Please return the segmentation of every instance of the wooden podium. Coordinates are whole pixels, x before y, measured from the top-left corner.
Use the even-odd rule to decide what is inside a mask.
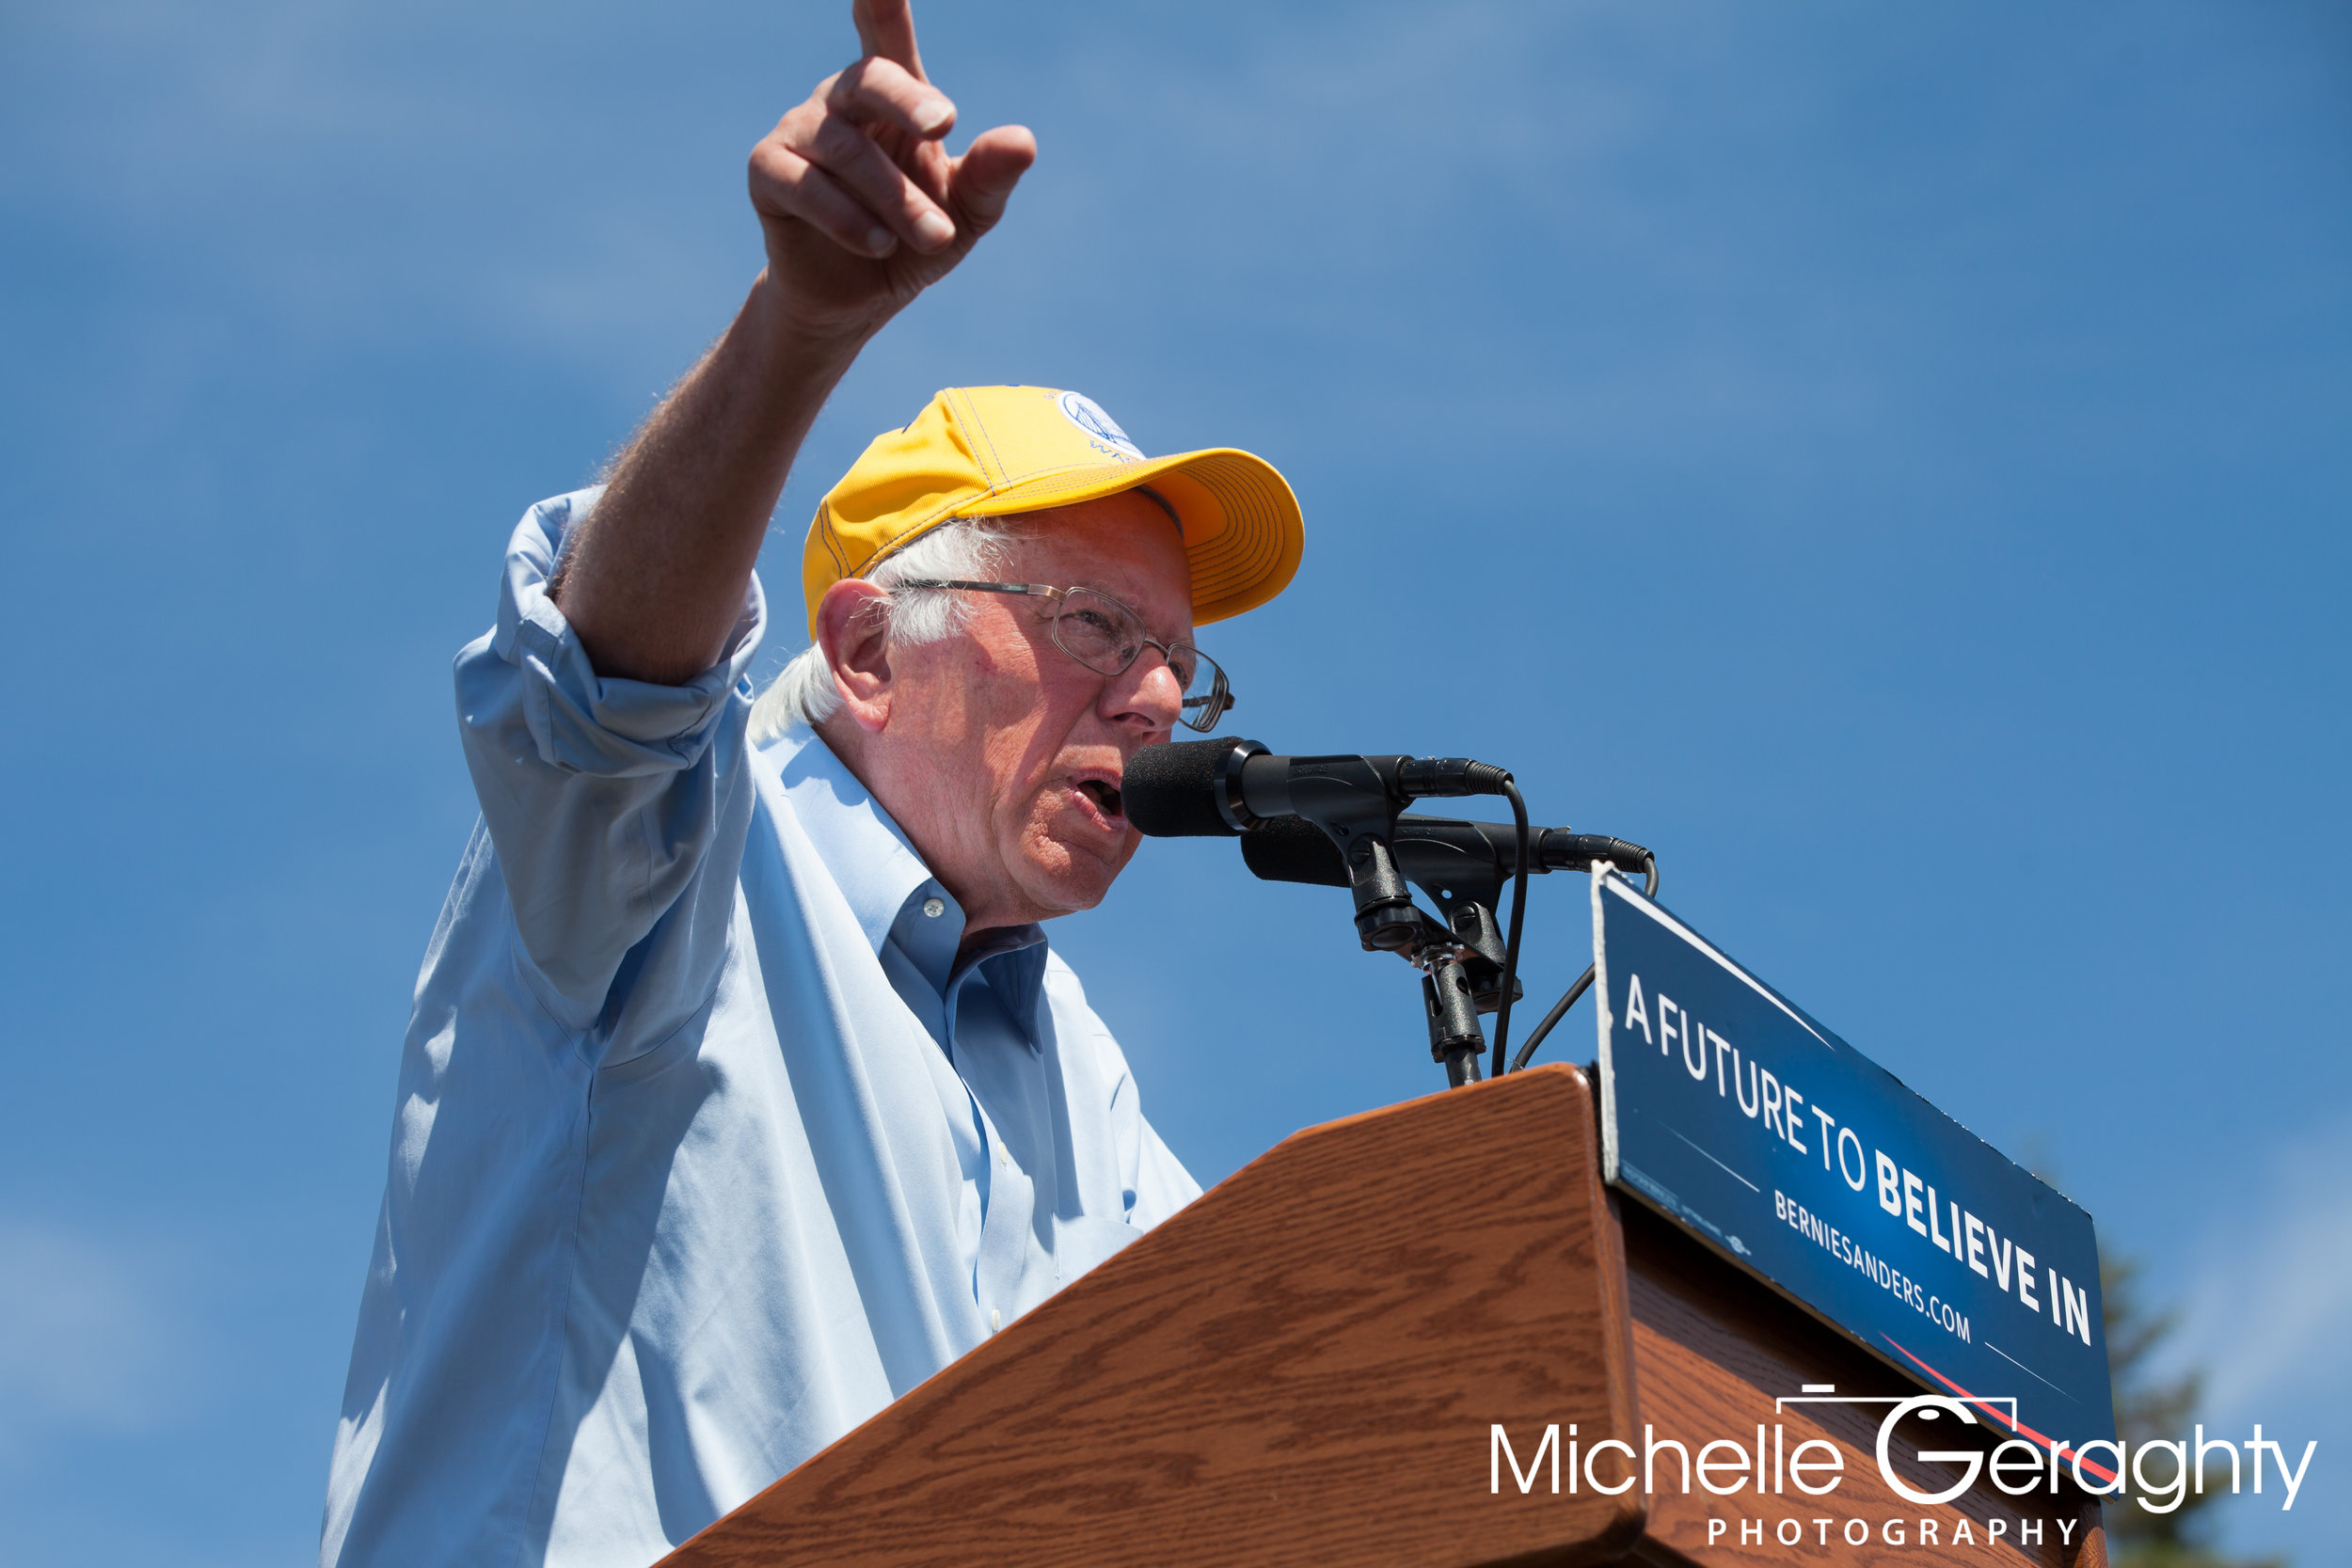
[[[1807,1383],[1873,1396],[1917,1391],[1843,1338],[1601,1184],[1593,1090],[1579,1069],[1555,1065],[1338,1121],[1298,1133],[671,1554],[669,1568],[763,1565],[1490,1564],[1829,1562],[2105,1565],[2096,1505],[2071,1493],[2008,1498],[1983,1481],[1950,1506],[1912,1505],[1887,1487],[1874,1459],[1879,1407],[1813,1403],[1774,1410]],[[1830,1495],[1681,1492],[1678,1461],[1661,1449],[1654,1496],[1614,1450],[1603,1450],[1595,1478],[1635,1484],[1614,1497],[1545,1474],[1522,1496],[1508,1465],[1490,1491],[1490,1426],[1503,1424],[1521,1466],[1553,1422],[1584,1449],[1612,1437],[1642,1453],[1647,1426],[1689,1449],[1779,1423],[1788,1448],[1820,1437],[1843,1452],[1843,1480]],[[1914,1488],[1940,1491],[1949,1472],[1918,1470]],[[2041,1543],[2019,1544],[2026,1520],[2041,1521]]]

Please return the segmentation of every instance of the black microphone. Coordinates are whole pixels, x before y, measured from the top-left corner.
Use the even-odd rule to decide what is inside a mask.
[[[1138,831],[1150,836],[1232,836],[1265,820],[1299,816],[1330,825],[1391,817],[1408,800],[1423,798],[1502,793],[1511,777],[1506,770],[1467,758],[1417,758],[1399,755],[1279,756],[1257,741],[1227,736],[1200,741],[1167,743],[1144,748],[1126,764],[1120,786],[1122,812]]]
[[[1239,835],[1245,865],[1259,879],[1345,888],[1351,884],[1343,853],[1327,833],[1304,818],[1293,816],[1266,821]]]
[[[1237,791],[1240,768],[1252,756],[1264,754],[1265,749],[1258,742],[1228,736],[1200,741],[1165,743],[1144,747],[1126,762],[1120,782],[1121,812],[1140,832],[1150,836],[1235,836],[1243,830],[1219,809],[1219,803]]]
[[[1517,870],[1516,829],[1512,825],[1407,816],[1397,817],[1389,843],[1401,874],[1426,887],[1508,878]],[[1341,887],[1351,885],[1345,858],[1331,837],[1301,817],[1265,819],[1241,835],[1244,863],[1261,879]],[[1645,848],[1611,836],[1539,828],[1530,830],[1531,873],[1586,869],[1597,859],[1627,872],[1645,869],[1651,857]]]

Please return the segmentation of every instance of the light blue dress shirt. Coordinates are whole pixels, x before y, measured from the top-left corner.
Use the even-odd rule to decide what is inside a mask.
[[[747,745],[748,668],[765,614],[757,581],[719,666],[678,688],[598,678],[545,588],[566,530],[596,499],[591,490],[535,506],[514,533],[495,630],[462,651],[454,669],[461,737],[483,813],[427,950],[402,1057],[388,1179],[331,1465],[321,1555],[326,1565],[640,1565],[653,1561],[1200,1193],[1143,1117],[1123,1055],[1037,927],[993,933],[959,967],[963,915],[888,816],[820,741],[803,732],[763,749]]]

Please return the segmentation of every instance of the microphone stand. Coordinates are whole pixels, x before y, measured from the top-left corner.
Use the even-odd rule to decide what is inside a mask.
[[[1422,972],[1423,1002],[1432,1057],[1445,1068],[1450,1087],[1479,1081],[1486,1042],[1477,1016],[1479,1009],[1469,958],[1500,973],[1500,950],[1492,958],[1473,947],[1467,953],[1453,930],[1430,918],[1416,904],[1391,846],[1397,805],[1367,779],[1347,778],[1351,799],[1324,800],[1312,820],[1342,847],[1356,911],[1354,921],[1363,949],[1397,953]],[[1472,905],[1455,918],[1490,932],[1494,926],[1491,912]]]
[[[1397,951],[1422,972],[1425,1020],[1433,1061],[1444,1066],[1450,1088],[1479,1082],[1487,1043],[1478,1015],[1500,1010],[1507,949],[1493,911],[1504,879],[1493,871],[1465,865],[1448,871],[1443,884],[1430,889],[1448,919],[1441,925],[1415,905],[1387,832],[1361,830],[1351,836],[1347,853],[1359,939],[1367,951]],[[1514,998],[1522,990],[1513,977]]]
[[[1425,923],[1429,937],[1408,956],[1422,972],[1422,990],[1432,1057],[1445,1068],[1449,1088],[1479,1082],[1486,1043],[1467,967],[1451,934],[1433,923]]]
[[[1270,820],[1295,817],[1311,825],[1336,847],[1353,900],[1359,940],[1365,950],[1397,952],[1422,972],[1430,1050],[1454,1087],[1480,1080],[1486,1043],[1478,1014],[1498,1013],[1492,1071],[1502,1073],[1511,1006],[1522,992],[1515,974],[1534,849],[1526,808],[1508,770],[1465,757],[1271,756],[1255,740],[1222,738],[1173,745],[1161,753],[1176,761],[1150,771],[1164,800],[1147,823],[1142,807],[1152,792],[1136,794],[1136,820],[1149,832],[1178,835],[1246,832]],[[1425,838],[1399,816],[1414,800],[1499,793],[1511,802],[1517,837],[1508,879],[1517,889],[1508,936],[1499,933],[1494,914],[1502,887],[1491,844],[1484,856]],[[1448,918],[1442,925],[1417,907],[1394,847],[1407,842],[1414,880],[1436,895]]]
[[[1501,876],[1462,866],[1447,873],[1444,886],[1422,881],[1447,918],[1445,926],[1422,917],[1421,942],[1411,958],[1423,972],[1422,989],[1433,1058],[1446,1068],[1450,1088],[1480,1081],[1486,1043],[1478,1017],[1501,1009],[1507,944],[1493,912],[1504,880]],[[1514,975],[1511,984],[1515,1001],[1524,990]]]

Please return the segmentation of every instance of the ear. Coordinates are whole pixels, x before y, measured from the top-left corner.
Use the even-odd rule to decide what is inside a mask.
[[[888,722],[893,698],[885,611],[886,591],[864,579],[845,579],[831,586],[819,601],[816,620],[817,640],[833,674],[846,714],[865,732],[880,734]]]

